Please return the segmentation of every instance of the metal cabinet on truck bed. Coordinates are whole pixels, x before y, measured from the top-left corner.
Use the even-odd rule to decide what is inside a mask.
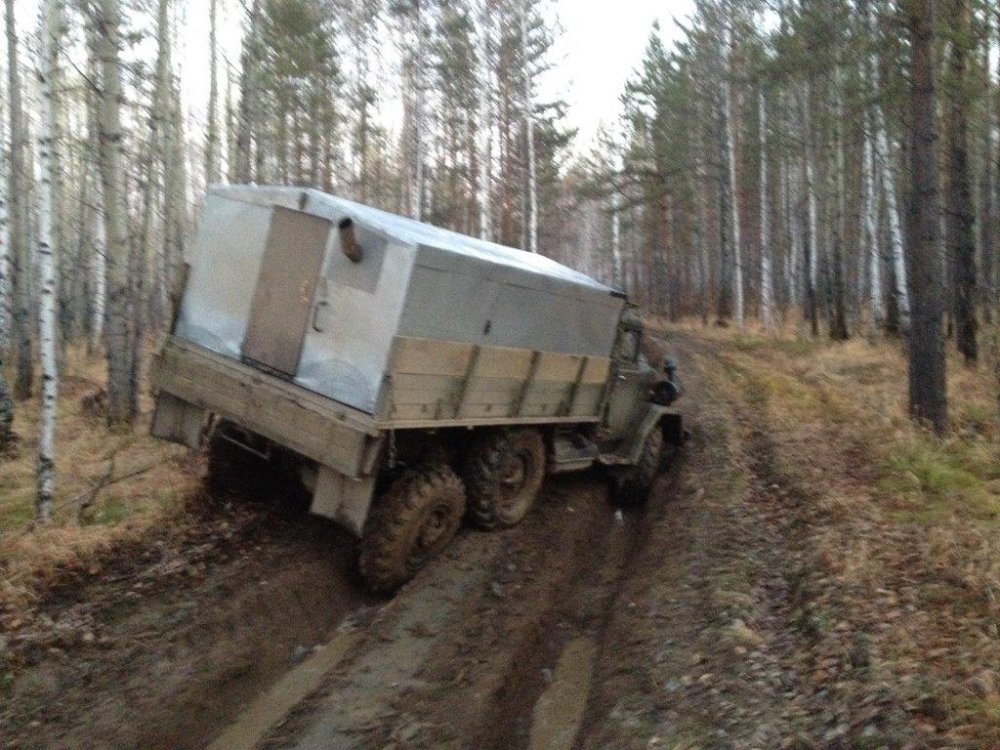
[[[248,456],[293,466],[311,491],[311,510],[347,526],[361,538],[360,568],[372,587],[390,589],[404,582],[447,544],[465,517],[486,529],[514,525],[529,511],[545,473],[583,469],[599,462],[615,466],[616,493],[624,499],[640,499],[649,488],[663,440],[680,440],[681,417],[668,407],[679,394],[671,373],[647,366],[640,353],[641,322],[624,295],[547,258],[460,235],[313,190],[249,186],[219,186],[209,191],[172,330],[152,365],[157,401],[152,430],[157,437],[225,453],[231,461],[235,445]]]

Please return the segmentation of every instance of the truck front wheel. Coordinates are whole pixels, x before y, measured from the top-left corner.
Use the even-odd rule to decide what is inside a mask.
[[[457,533],[465,511],[465,490],[459,477],[446,464],[435,464],[408,471],[394,481],[384,495],[376,500],[364,529],[361,541],[359,568],[362,576],[372,589],[386,591],[393,590],[412,578],[428,561],[440,553]]]
[[[532,428],[510,431],[498,430],[485,433],[470,447],[463,462],[463,476],[468,494],[468,515],[474,524],[483,529],[508,528],[520,522],[531,509],[539,493],[545,474],[545,445],[540,433]]]
[[[617,468],[612,475],[612,491],[614,500],[618,505],[629,507],[641,505],[646,502],[660,466],[664,443],[662,430],[657,426],[652,429],[643,444],[639,459],[636,464]]]

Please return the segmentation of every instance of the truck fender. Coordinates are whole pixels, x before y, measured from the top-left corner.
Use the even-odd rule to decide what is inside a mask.
[[[665,442],[680,446],[684,441],[684,434],[681,415],[665,407],[654,404],[650,404],[645,416],[636,431],[633,435],[628,455],[628,463],[633,464],[638,462],[642,453],[643,446],[651,432],[655,429],[659,429],[663,431]]]

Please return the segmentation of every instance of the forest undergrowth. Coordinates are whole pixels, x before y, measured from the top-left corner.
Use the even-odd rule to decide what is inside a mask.
[[[770,469],[765,491],[780,498],[773,512],[795,519],[783,532],[799,537],[793,568],[802,572],[792,591],[796,625],[807,637],[813,680],[846,701],[880,703],[880,689],[901,699],[918,746],[1000,748],[1000,604],[1000,436],[993,362],[967,369],[957,355],[948,355],[950,430],[941,438],[913,423],[907,416],[907,364],[902,342],[857,338],[843,344],[805,337],[792,330],[774,335],[686,325],[675,328],[695,333],[722,366],[704,366],[714,388],[730,396],[742,423],[737,427],[748,445],[766,439]],[[866,695],[851,694],[863,672]]]
[[[114,553],[115,549],[183,516],[186,503],[200,487],[197,462],[187,449],[157,440],[148,435],[153,401],[144,387],[140,419],[133,431],[109,431],[102,412],[106,364],[102,357],[88,356],[82,347],[71,347],[64,356],[58,420],[56,493],[52,521],[40,528],[34,527],[37,450],[40,406],[38,397],[17,403],[14,426],[18,439],[14,452],[0,458],[0,608],[18,609],[67,570],[92,568],[95,560]]]

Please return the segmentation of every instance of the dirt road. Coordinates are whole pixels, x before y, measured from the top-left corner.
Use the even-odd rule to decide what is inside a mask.
[[[595,474],[549,479],[538,507],[519,528],[500,533],[463,532],[446,554],[391,600],[372,598],[351,573],[354,543],[322,520],[254,507],[217,511],[182,534],[165,537],[144,553],[105,563],[37,604],[37,617],[8,629],[1,732],[8,748],[204,748],[372,748],[723,748],[904,747],[913,740],[888,688],[869,701],[850,701],[849,681],[870,682],[864,638],[845,625],[837,682],[817,679],[815,630],[807,619],[812,571],[805,566],[808,490],[787,479],[773,459],[775,448],[755,408],[752,389],[740,400],[717,391],[705,372],[732,365],[694,337],[677,335],[669,348],[681,358],[687,394],[681,403],[693,435],[686,449],[670,461],[647,508],[622,514],[608,503],[604,482]]]

